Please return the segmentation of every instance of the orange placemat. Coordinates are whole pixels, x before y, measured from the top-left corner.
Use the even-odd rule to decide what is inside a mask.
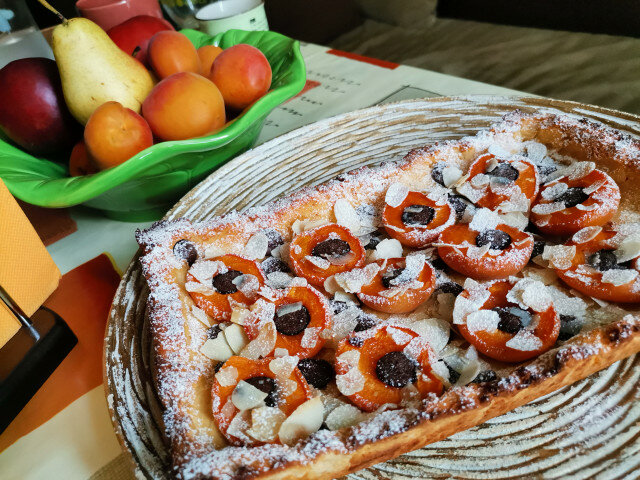
[[[78,338],[78,343],[31,400],[8,427],[0,436],[0,453],[20,438],[37,428],[78,398],[102,383],[102,355],[104,334],[110,306],[120,279],[119,275],[107,254],[102,254],[62,276],[59,286],[44,304],[58,313],[67,323]]]

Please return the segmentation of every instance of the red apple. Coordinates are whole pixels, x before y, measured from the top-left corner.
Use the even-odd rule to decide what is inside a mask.
[[[10,139],[29,152],[42,155],[58,152],[70,148],[79,137],[80,127],[68,111],[64,99],[58,70],[54,61],[46,58],[25,58],[10,62],[0,70],[0,128]]]
[[[139,60],[142,64],[147,64],[147,51],[150,38],[157,32],[167,30],[174,30],[171,24],[165,20],[154,16],[140,15],[129,19],[122,23],[108,30],[107,33],[113,42],[121,49],[128,54],[132,56],[137,46],[141,49],[135,54],[135,58]]]

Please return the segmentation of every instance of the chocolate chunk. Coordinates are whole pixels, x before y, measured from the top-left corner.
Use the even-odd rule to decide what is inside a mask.
[[[394,268],[396,269],[389,270],[385,272],[381,279],[383,286],[388,289],[398,285],[393,285],[392,286],[391,281],[400,276],[404,269],[400,268]]]
[[[456,220],[459,221],[462,219],[466,209],[470,204],[463,196],[455,194],[448,194],[448,201],[449,203],[455,211],[456,216]]]
[[[271,255],[273,250],[279,246],[285,244],[282,235],[277,231],[272,229],[268,229],[263,231],[267,238],[268,239],[267,256]]]
[[[460,377],[461,374],[450,366],[445,362],[445,364],[448,370],[449,374],[449,381],[452,385],[456,383]]]
[[[617,262],[617,258],[613,250],[602,249],[589,256],[588,263],[595,268],[600,271],[605,271],[615,269],[624,269],[628,266],[624,264],[620,265]]]
[[[476,239],[476,246],[481,247],[485,245],[489,244],[491,249],[496,250],[504,250],[508,248],[511,244],[512,240],[509,234],[501,230],[496,230],[491,229],[480,232],[477,236]]]
[[[382,239],[380,236],[372,235],[371,236],[368,243],[366,244],[364,248],[368,250],[374,250],[381,241]]]
[[[434,219],[435,211],[431,206],[417,205],[410,205],[404,209],[401,218],[403,223],[408,226],[426,226]]]
[[[530,258],[533,258],[538,256],[542,254],[547,243],[543,240],[534,240],[534,243],[532,253]]]
[[[222,328],[218,325],[217,324],[210,327],[207,332],[207,335],[209,339],[214,339],[222,332]]]
[[[282,314],[280,313],[285,305],[277,310],[274,317],[274,321],[277,331],[282,334],[290,336],[302,333],[308,325],[310,321],[310,313],[306,307],[302,306],[297,310]]]
[[[330,257],[335,258],[345,255],[351,251],[349,244],[346,241],[336,238],[323,241],[319,243],[313,248],[312,253],[313,256],[321,257],[326,259]]]
[[[417,365],[402,352],[396,351],[385,354],[379,359],[376,365],[376,374],[379,380],[389,386],[399,388],[405,387],[407,384],[415,382],[417,378]]]
[[[234,270],[229,270],[225,273],[219,274],[213,277],[212,282],[213,286],[216,290],[218,292],[222,294],[232,294],[238,292],[237,286],[233,282],[234,279],[244,274],[240,271]]]
[[[290,272],[290,269],[286,263],[279,259],[274,257],[268,257],[261,263],[261,267],[264,274],[267,275],[274,272]]]
[[[379,322],[377,318],[373,315],[363,313],[357,317],[357,323],[354,329],[355,332],[359,332],[367,330],[376,326]]]
[[[589,195],[586,194],[582,188],[576,187],[569,188],[560,195],[553,200],[556,202],[563,202],[566,208],[574,207],[579,204],[581,204],[589,198]]]
[[[519,171],[514,167],[510,164],[505,162],[499,162],[497,166],[491,171],[486,173],[491,176],[503,178],[511,182],[515,182],[519,177]]]
[[[464,290],[462,286],[455,282],[446,282],[439,286],[437,290],[438,290],[442,293],[449,293],[454,295],[457,296]]]
[[[494,370],[486,370],[481,372],[473,379],[471,383],[482,383],[493,382],[495,381],[499,378]]]
[[[261,376],[246,379],[245,381],[263,392],[268,394],[265,400],[266,406],[271,407],[276,407],[278,402],[278,387],[275,379],[269,377]]]
[[[347,342],[352,346],[358,348],[362,347],[364,343],[364,340],[359,337],[355,336],[354,336],[347,338]]]
[[[175,243],[173,248],[173,252],[176,257],[182,260],[186,261],[189,266],[193,265],[197,259],[198,255],[196,247],[193,243],[187,240],[183,239]]]
[[[527,226],[525,229],[526,232],[531,233],[535,235],[541,236],[541,232],[540,231],[533,222],[529,221]]]
[[[309,384],[319,389],[325,389],[330,381],[332,381],[335,377],[335,372],[330,362],[322,359],[314,359],[309,358],[299,360],[298,367]]]
[[[580,332],[582,328],[584,323],[583,319],[570,315],[564,315],[560,314],[560,329],[558,339],[562,341],[566,341],[576,335]]]
[[[432,179],[437,183],[443,186],[445,186],[443,178],[443,171],[446,166],[446,162],[437,162],[432,168],[431,175]]]
[[[435,269],[443,271],[447,269],[448,267],[446,263],[439,257],[437,257],[430,260],[431,265],[435,268]]]
[[[498,307],[491,309],[500,315],[500,320],[498,324],[498,329],[506,333],[515,334],[519,332],[523,328],[527,326],[531,323],[532,319],[531,313],[518,307],[513,306],[509,307]]]

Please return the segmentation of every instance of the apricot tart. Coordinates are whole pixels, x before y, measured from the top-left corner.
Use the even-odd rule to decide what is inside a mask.
[[[207,223],[193,224],[186,219],[160,222],[136,236],[144,251],[140,261],[149,286],[148,310],[154,353],[153,370],[176,475],[182,479],[273,479],[337,477],[444,438],[578,380],[640,350],[640,227],[635,186],[640,179],[640,142],[599,124],[550,115],[526,115],[515,112],[492,128],[473,137],[414,150],[399,162],[361,170],[241,214],[233,213]]]

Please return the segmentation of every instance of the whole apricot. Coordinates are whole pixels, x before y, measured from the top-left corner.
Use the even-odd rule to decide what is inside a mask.
[[[181,72],[189,72],[200,73],[200,59],[196,49],[189,39],[181,33],[174,31],[160,31],[151,37],[148,48],[148,61],[152,68],[159,78],[165,78],[173,74]]]
[[[68,168],[71,176],[82,176],[97,173],[97,170],[92,162],[84,141],[80,140],[73,148],[70,156]]]
[[[158,83],[144,101],[142,107],[143,116],[148,122],[154,135],[163,140],[180,140],[204,136],[223,126],[225,122],[225,110],[223,98],[215,84],[201,75],[189,72],[182,72],[173,75]]]
[[[223,49],[217,46],[211,45],[206,45],[197,49],[197,52],[200,59],[201,65],[201,74],[206,77],[210,75],[212,65],[215,59],[223,50]]]
[[[264,95],[271,85],[272,71],[267,59],[261,51],[254,47],[246,44],[238,44],[225,50],[217,56],[213,63],[209,77],[216,85],[222,94],[226,106],[233,109],[242,110]]]
[[[120,103],[111,101],[105,103],[96,109],[87,122],[84,132],[84,139],[88,152],[93,163],[98,170],[104,170],[119,165],[141,151],[153,145],[153,135],[150,128],[145,119],[131,109],[123,107]]]

